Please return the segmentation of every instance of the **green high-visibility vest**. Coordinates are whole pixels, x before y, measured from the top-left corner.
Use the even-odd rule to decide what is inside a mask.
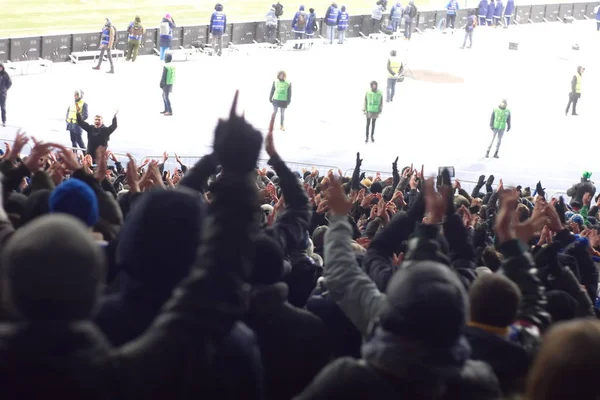
[[[511,112],[507,109],[496,108],[494,111],[495,116],[493,125],[494,129],[504,130],[506,127],[507,120],[510,113]]]
[[[380,107],[382,102],[382,92],[378,90],[374,92],[371,90],[369,90],[366,95],[367,101],[366,111],[370,113],[377,113],[380,111]]]
[[[272,100],[275,101],[282,101],[287,102],[288,100],[288,92],[290,85],[289,81],[284,81],[278,80],[274,82],[275,89]]]
[[[176,69],[175,66],[168,64],[166,64],[165,67],[167,70],[166,84],[169,85],[173,85],[175,82]]]

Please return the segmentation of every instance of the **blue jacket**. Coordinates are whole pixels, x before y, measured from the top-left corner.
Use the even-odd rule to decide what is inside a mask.
[[[391,19],[394,20],[398,21],[402,19],[402,7],[400,3],[397,3],[393,6],[392,6],[390,14]]]
[[[266,26],[276,26],[277,24],[277,18],[275,13],[275,9],[272,7],[266,15]]]
[[[447,11],[447,15],[456,15],[456,13],[459,9],[459,5],[457,1],[455,0],[450,0],[447,5],[446,7]]]
[[[336,5],[331,5],[328,9],[326,14],[325,17],[325,21],[326,25],[331,26],[336,26],[337,24],[337,20],[339,11]]]
[[[515,7],[514,0],[508,0],[506,5],[504,13],[506,16],[510,16],[514,13]]]
[[[161,22],[166,22],[168,23],[170,27],[170,31],[169,35],[160,35],[159,40],[159,46],[162,47],[170,47],[172,42],[173,35],[172,30],[176,27],[175,23],[165,18],[163,18]]]
[[[479,4],[478,15],[481,16],[485,17],[487,15],[488,9],[488,4],[487,0],[481,0]]]
[[[489,1],[491,2],[488,5],[488,6],[486,18],[491,20],[493,18],[495,10],[495,5],[493,1]]]
[[[596,20],[599,21],[600,21],[600,6],[599,6],[596,13]]]
[[[338,16],[338,19],[337,24],[338,30],[345,30],[348,28],[349,22],[349,16],[347,12],[343,11],[341,11]]]
[[[503,11],[503,4],[501,0],[497,0],[495,7],[494,13],[494,17],[498,18],[502,17]]]
[[[300,10],[296,12],[292,21],[292,31],[295,32],[300,33],[304,33],[306,30],[306,26],[308,22],[308,15],[304,12],[304,8],[305,7],[301,6]],[[305,25],[302,27],[297,26],[298,20],[300,16],[300,15],[304,15],[305,19]]]
[[[225,13],[223,13],[222,9],[217,9],[211,16],[209,28],[209,32],[212,34],[223,34],[225,31],[227,23]]]
[[[314,29],[316,21],[316,12],[315,14],[314,12],[309,15],[306,27],[306,33],[307,35],[311,35],[315,33],[315,29]]]

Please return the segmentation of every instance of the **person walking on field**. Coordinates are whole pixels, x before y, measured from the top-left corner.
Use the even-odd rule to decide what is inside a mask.
[[[67,125],[66,129],[70,132],[71,146],[75,149],[79,147],[85,152],[86,147],[82,138],[82,130],[80,126],[77,122],[77,116],[80,115],[80,117],[84,122],[88,117],[88,105],[83,99],[83,91],[79,90],[75,90],[74,95],[74,102],[68,107],[66,118]]]
[[[473,32],[477,24],[477,18],[475,15],[475,11],[471,10],[468,17],[467,18],[465,29],[465,37],[461,49],[464,49],[466,45],[467,39],[469,39],[469,44],[468,48],[472,48],[472,38]]]
[[[164,60],[167,50],[171,47],[173,36],[173,30],[176,26],[174,20],[170,14],[166,14],[162,20],[159,27],[159,31],[160,37],[159,36],[160,59],[161,61]]]
[[[0,62],[0,110],[1,114],[2,126],[6,126],[6,107],[7,91],[11,88],[12,84],[11,78],[8,74],[4,67],[4,64]]]
[[[217,3],[214,8],[215,10],[211,16],[210,22],[209,31],[212,37],[212,42],[213,54],[220,56],[222,55],[223,41],[223,36],[227,25],[226,16],[223,10],[223,4]]]
[[[277,30],[277,25],[278,19],[276,13],[275,4],[273,4],[270,9],[266,15],[266,22],[265,24],[266,32],[265,34],[266,42],[273,44],[276,43],[275,38]]]
[[[141,41],[144,34],[145,30],[141,24],[141,18],[138,16],[136,16],[133,22],[131,22],[128,28],[129,35],[128,38],[128,45],[126,61],[132,60],[132,62],[135,62],[137,57]]]
[[[582,75],[586,69],[582,66],[578,66],[576,74],[573,77],[571,81],[571,90],[569,94],[569,101],[567,107],[565,111],[565,115],[568,115],[571,105],[573,106],[572,111],[572,116],[578,116],[576,109],[578,101],[581,96]]]
[[[341,11],[338,16],[337,26],[339,39],[338,44],[343,44],[345,39],[346,30],[348,29],[349,21],[349,15],[346,11],[346,7],[342,5],[341,10]]]
[[[494,158],[499,158],[498,152],[501,145],[502,139],[505,132],[509,132],[511,128],[511,113],[507,106],[507,100],[502,100],[499,106],[492,111],[490,122],[490,127],[493,132],[493,137],[491,142],[487,150],[486,154],[486,158],[488,158],[493,145],[495,139],[497,138],[497,143]]]
[[[397,56],[396,50],[392,50],[390,53],[390,56],[387,62],[387,68],[388,74],[386,96],[386,102],[392,102],[395,95],[395,88],[399,77],[403,71],[403,64]]]
[[[164,111],[160,113],[166,116],[173,116],[172,111],[171,103],[169,97],[169,96],[172,91],[173,84],[175,83],[175,75],[176,71],[175,67],[172,63],[172,55],[168,53],[165,57],[165,66],[164,66],[160,83],[160,87],[163,92]]]
[[[92,68],[96,70],[100,70],[101,65],[103,61],[103,57],[106,51],[108,60],[110,64],[110,69],[107,73],[114,74],[114,68],[111,50],[113,47],[116,36],[116,30],[113,26],[109,18],[106,18],[104,27],[103,27],[101,35],[101,40],[100,49],[101,49],[97,66]]]
[[[337,25],[337,21],[339,12],[337,5],[334,1],[329,7],[327,11],[324,19],[327,26],[327,38],[330,44],[334,43],[333,42],[335,32],[335,28]]]
[[[285,111],[291,101],[291,96],[292,92],[291,88],[291,84],[287,79],[286,73],[283,70],[277,73],[277,79],[273,83],[270,94],[270,101],[273,105],[274,113],[275,116],[280,109],[280,130],[285,131],[284,123],[285,117]]]
[[[378,88],[378,84],[376,81],[372,81],[370,85],[370,89],[365,95],[363,111],[366,115],[366,136],[365,143],[368,143],[369,139],[369,127],[371,127],[370,133],[371,141],[374,142],[374,135],[375,131],[376,121],[378,117],[382,111],[383,101],[383,97],[381,92]]]

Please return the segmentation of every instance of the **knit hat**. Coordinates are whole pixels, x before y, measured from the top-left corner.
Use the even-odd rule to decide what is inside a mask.
[[[584,172],[583,172],[582,176],[585,180],[589,180],[591,178],[592,174],[591,172],[586,171]]]
[[[370,187],[370,193],[374,194],[381,193],[383,189],[383,185],[378,181],[374,182],[373,182]]]
[[[96,195],[88,185],[79,179],[72,178],[62,183],[51,193],[49,201],[49,209],[51,213],[62,213],[69,214],[77,218],[89,227],[94,226],[97,222],[99,217],[98,202]]]
[[[89,318],[95,305],[100,286],[104,282],[106,264],[102,248],[95,242],[80,221],[68,215],[46,215],[35,220],[17,230],[5,248],[2,255],[3,277],[7,290],[5,298],[13,309],[27,320],[40,321],[60,320],[65,321],[83,320]]]
[[[322,249],[324,246],[324,241],[325,235],[328,229],[328,227],[323,225],[318,227],[314,230],[312,236],[312,240],[316,251],[317,250]]]
[[[362,180],[361,183],[363,186],[367,187],[367,188],[371,186],[372,184],[371,180],[370,180],[366,178]]]
[[[272,284],[278,282],[284,275],[285,270],[284,265],[284,253],[279,243],[267,234],[261,234],[253,240],[255,256],[252,265],[252,272],[249,281],[253,284]]]
[[[171,16],[168,12],[165,16],[166,19],[171,19]]]
[[[584,220],[582,216],[578,214],[574,214],[571,218],[570,221],[572,223],[576,223],[580,225],[582,225],[584,224]]]
[[[380,319],[381,327],[389,332],[402,337],[423,341],[432,346],[441,347],[452,347],[459,341],[468,313],[467,295],[463,286],[456,275],[448,266],[433,261],[422,261],[400,269],[393,276],[386,290],[387,296]]]
[[[134,21],[137,23],[140,23],[141,22],[141,18],[138,16],[136,16]]]
[[[301,5],[299,8],[300,11],[304,11],[305,9],[304,5]]]

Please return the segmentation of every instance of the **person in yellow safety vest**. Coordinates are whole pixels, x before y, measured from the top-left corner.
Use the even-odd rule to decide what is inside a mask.
[[[576,74],[573,77],[571,83],[571,90],[569,94],[569,101],[565,111],[565,115],[568,115],[571,105],[573,105],[572,112],[573,117],[578,115],[576,111],[577,103],[581,96],[582,76],[586,68],[578,65]]]
[[[395,49],[390,52],[390,56],[387,62],[387,68],[388,74],[386,96],[386,102],[392,102],[395,94],[395,87],[397,82],[403,71],[403,64],[400,60]]]
[[[172,63],[172,55],[168,53],[165,56],[165,64],[162,75],[160,83],[160,87],[163,92],[164,111],[160,113],[166,116],[169,116],[173,115],[172,108],[169,96],[172,91],[173,84],[175,83],[175,79],[176,71],[175,67]]]
[[[270,92],[270,102],[273,104],[274,112],[276,115],[279,109],[281,111],[280,118],[280,130],[285,131],[284,123],[285,115],[285,110],[289,105],[291,101],[291,93],[292,95],[291,83],[287,79],[286,73],[283,71],[279,71],[277,75],[277,80],[274,81]]]
[[[83,91],[79,90],[74,90],[74,101],[68,108],[66,116],[66,121],[67,123],[66,130],[70,132],[71,146],[75,149],[79,147],[85,151],[86,147],[82,138],[82,128],[77,123],[77,114],[80,114],[81,119],[85,121],[88,117],[88,106],[83,99]]]
[[[379,115],[382,111],[383,99],[382,92],[378,88],[378,84],[376,81],[372,81],[370,85],[370,90],[366,93],[364,103],[363,111],[366,115],[367,119],[366,128],[366,138],[365,143],[368,143],[369,135],[369,127],[371,124],[371,141],[374,142],[374,137],[376,121]]]

